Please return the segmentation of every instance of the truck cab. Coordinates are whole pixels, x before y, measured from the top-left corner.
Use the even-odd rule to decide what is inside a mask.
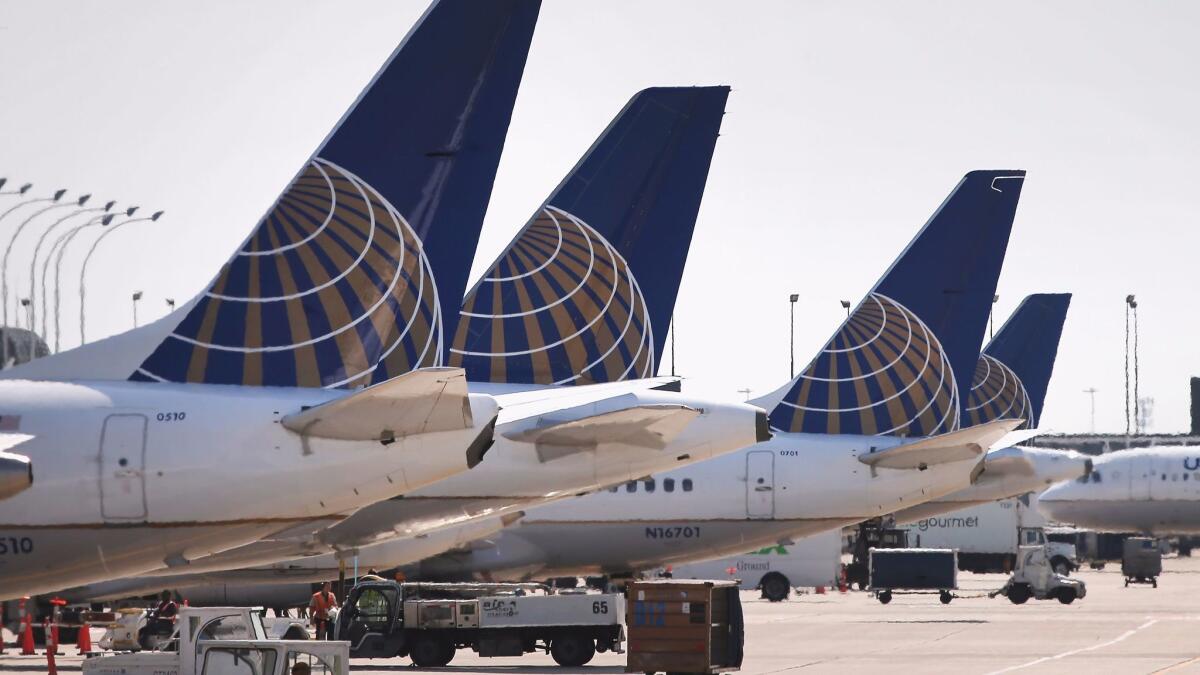
[[[86,659],[82,666],[83,673],[90,675],[204,675],[226,674],[247,675],[287,675],[297,663],[307,664],[310,675],[345,675],[348,671],[349,648],[346,643],[268,639],[261,616],[261,607],[182,607],[179,613],[174,634],[160,650],[131,653],[121,653]]]

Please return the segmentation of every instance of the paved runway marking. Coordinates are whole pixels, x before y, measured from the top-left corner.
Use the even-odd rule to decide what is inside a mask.
[[[1165,668],[1153,671],[1152,675],[1157,675],[1178,670],[1187,666],[1194,665],[1200,663],[1200,656],[1196,657],[1179,662]]]
[[[1050,661],[1060,659],[1077,654],[1107,647],[1121,642],[1139,632],[1157,623],[1159,619],[1152,619],[1137,627],[1129,630],[1110,641],[1061,653],[1056,655],[1041,658],[1022,664],[991,672],[987,675],[997,675],[1034,666]]]

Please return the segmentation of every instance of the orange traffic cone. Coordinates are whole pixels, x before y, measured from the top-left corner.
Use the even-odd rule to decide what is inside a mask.
[[[23,614],[22,620],[23,626],[21,638],[21,643],[22,649],[21,654],[27,656],[35,655],[35,645],[32,630],[32,617],[30,613],[24,610],[25,603],[28,598],[21,599],[21,611]]]
[[[79,629],[77,644],[77,650],[79,655],[85,656],[90,654],[93,650],[90,634],[90,625],[85,621]]]

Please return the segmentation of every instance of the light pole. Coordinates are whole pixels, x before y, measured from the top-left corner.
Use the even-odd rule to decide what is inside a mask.
[[[851,301],[842,299],[844,300],[840,300],[840,304],[845,311],[848,319],[850,315]]]
[[[172,298],[166,298],[165,301],[169,308],[169,311],[172,312],[175,310],[176,304],[175,300]]]
[[[799,294],[789,294],[790,316],[790,333],[789,337],[790,349],[790,371],[789,380],[795,378],[794,367],[794,309],[799,297]]]
[[[36,294],[34,293],[38,255],[49,234],[64,222],[81,214],[102,212],[107,213],[115,205],[115,201],[109,201],[103,206],[84,208],[74,211],[60,218],[42,231],[36,243],[31,257],[30,270],[30,296],[33,303],[31,307],[36,315]],[[43,272],[41,288],[42,307],[41,322],[43,339],[48,339],[47,327],[48,301],[46,296],[45,277]]]
[[[1094,387],[1090,387],[1082,392],[1090,395],[1091,411],[1091,433],[1095,435],[1095,395],[1098,390]]]
[[[1136,335],[1136,310],[1137,304],[1135,295],[1129,293],[1125,300],[1126,305],[1125,320],[1125,401],[1126,429],[1126,445],[1128,449],[1131,430],[1130,385],[1129,355],[1130,349],[1130,318],[1132,313],[1134,320],[1134,331]],[[1136,361],[1136,336],[1134,340],[1135,364],[1135,390],[1136,388],[1136,372],[1137,368]]]
[[[81,344],[85,343],[85,309],[86,277],[87,267],[99,244],[107,237],[125,225],[138,222],[157,221],[164,212],[159,210],[150,216],[138,218],[127,219],[108,228],[95,240],[86,255],[81,266],[80,279],[80,326]]]
[[[21,222],[10,238],[4,252],[3,257],[0,261],[0,292],[3,296],[2,302],[3,306],[3,319],[6,324],[8,320],[7,308],[8,304],[8,294],[7,271],[8,262],[14,243],[26,226],[40,215],[52,209],[68,207],[74,204],[81,206],[86,202],[88,196],[81,197],[78,202],[59,203],[66,190],[61,188],[51,197],[38,200],[31,200],[25,203],[31,203],[35,201],[50,202],[50,205],[38,210]]]
[[[138,328],[137,305],[138,301],[142,299],[143,294],[141,290],[133,292],[132,297],[133,321],[134,328]]]
[[[744,395],[746,401],[749,402],[749,396],[752,390],[748,388],[743,388],[736,391]]]
[[[19,189],[5,191],[1,189],[7,182],[7,178],[0,178],[0,196],[17,194],[15,195],[24,195],[28,190],[32,188],[32,183],[25,183]]]
[[[82,224],[74,227],[59,236],[51,246],[42,274],[42,290],[45,297],[45,280],[50,263],[50,258],[54,257],[54,310],[55,352],[59,352],[61,333],[60,315],[61,297],[61,265],[67,247],[77,234],[86,228],[97,225],[102,226],[108,226],[116,216],[114,213],[97,216]],[[131,216],[139,207],[129,207],[125,213],[127,217]]]

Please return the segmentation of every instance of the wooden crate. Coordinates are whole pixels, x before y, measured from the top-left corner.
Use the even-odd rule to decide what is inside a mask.
[[[626,672],[715,673],[737,671],[742,661],[743,623],[737,584],[730,581],[683,580],[664,579],[629,583],[626,608],[627,651],[628,655]]]

